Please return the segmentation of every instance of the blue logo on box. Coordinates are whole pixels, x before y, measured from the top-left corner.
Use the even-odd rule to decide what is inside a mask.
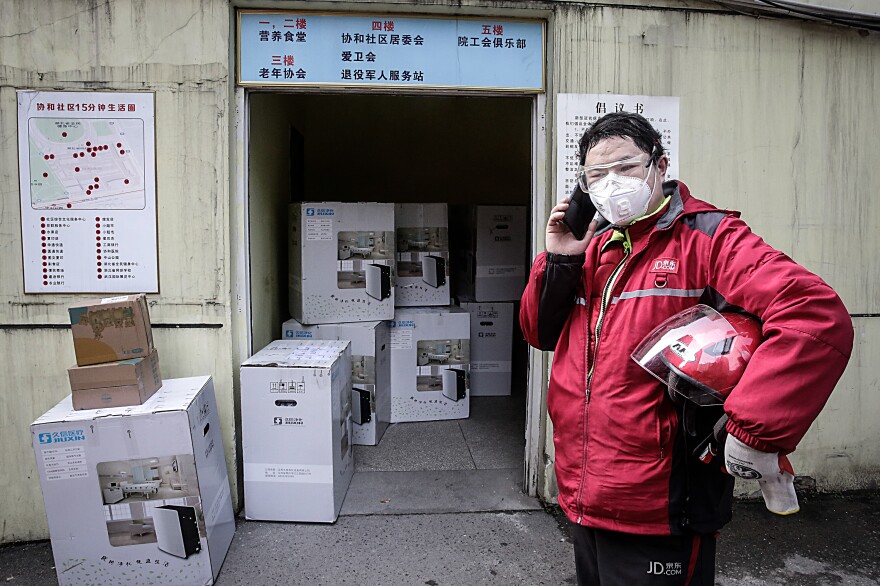
[[[306,208],[306,216],[314,216],[315,214],[315,209],[313,208]]]
[[[86,440],[84,430],[80,429],[78,430],[72,430],[38,434],[39,444],[59,443],[64,443],[78,441],[82,441]]]

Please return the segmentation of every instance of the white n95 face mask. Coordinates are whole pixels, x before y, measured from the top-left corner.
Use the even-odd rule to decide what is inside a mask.
[[[653,194],[653,189],[647,185],[647,177],[643,179],[610,173],[590,185],[588,192],[591,200],[601,215],[612,224],[619,226],[627,225],[636,219],[646,214],[649,203]],[[649,176],[653,167],[653,162],[648,171]]]

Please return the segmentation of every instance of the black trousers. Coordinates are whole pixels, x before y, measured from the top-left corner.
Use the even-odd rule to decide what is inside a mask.
[[[571,533],[573,539],[578,586],[710,586],[714,584],[716,543],[715,534],[692,534],[681,536],[649,536],[628,534],[591,528],[572,524]]]

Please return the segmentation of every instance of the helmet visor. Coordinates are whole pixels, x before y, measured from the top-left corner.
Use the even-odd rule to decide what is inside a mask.
[[[705,305],[699,304],[668,319],[649,334],[632,353],[632,359],[662,383],[683,397],[699,405],[721,405],[739,378],[731,369],[732,362],[727,359],[738,333],[720,313]]]

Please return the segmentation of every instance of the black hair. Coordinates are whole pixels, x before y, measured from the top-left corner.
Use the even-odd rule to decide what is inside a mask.
[[[661,134],[641,115],[628,112],[614,112],[601,117],[584,133],[579,142],[579,165],[584,165],[587,152],[603,139],[614,137],[630,138],[640,150],[650,155],[652,161],[657,161],[666,153],[661,143]]]

